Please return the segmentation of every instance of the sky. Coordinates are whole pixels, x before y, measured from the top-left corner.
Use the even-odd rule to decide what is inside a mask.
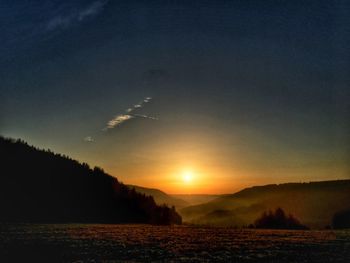
[[[60,0],[34,1],[5,0],[0,2],[0,134],[7,137],[20,138],[35,146],[68,155],[80,161],[99,166],[125,183],[161,189],[168,193],[208,193],[212,194],[231,193],[248,186],[275,183],[341,179],[350,178],[350,87],[350,51],[350,3],[346,1],[252,1],[162,0],[136,1],[88,0],[72,1]]]

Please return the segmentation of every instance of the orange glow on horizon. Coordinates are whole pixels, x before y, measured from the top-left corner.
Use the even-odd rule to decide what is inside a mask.
[[[284,183],[326,179],[331,173],[340,178],[345,178],[347,170],[343,167],[338,168],[319,166],[294,166],[285,166],[290,160],[299,163],[299,157],[295,155],[295,160],[291,159],[287,162],[282,159],[277,158],[263,163],[259,152],[252,154],[240,151],[238,147],[226,147],[226,145],[233,145],[237,141],[223,136],[212,136],[198,132],[194,135],[187,131],[185,135],[180,133],[171,135],[172,140],[160,138],[143,148],[138,148],[138,144],[133,148],[117,156],[110,154],[107,159],[97,165],[104,168],[108,173],[116,177],[125,184],[131,184],[149,188],[153,188],[161,190],[168,194],[227,194],[236,192],[244,188],[259,185]]]

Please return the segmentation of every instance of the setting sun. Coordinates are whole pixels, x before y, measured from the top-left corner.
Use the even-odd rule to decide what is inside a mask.
[[[193,179],[193,175],[192,171],[184,171],[182,177],[184,182],[186,183],[190,183]]]

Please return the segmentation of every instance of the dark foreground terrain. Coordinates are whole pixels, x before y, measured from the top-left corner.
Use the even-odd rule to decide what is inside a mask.
[[[91,225],[87,224],[43,225],[24,224],[20,225],[0,225],[0,262],[113,262],[130,261],[134,262],[147,261],[186,262],[279,262],[350,262],[350,230],[342,231],[295,231],[273,230],[239,230],[231,228],[221,228],[174,226],[126,225]]]

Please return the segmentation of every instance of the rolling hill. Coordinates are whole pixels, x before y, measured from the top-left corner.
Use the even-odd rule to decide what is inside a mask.
[[[225,195],[207,203],[189,207],[179,210],[184,220],[184,221],[197,224],[242,226],[250,224],[265,211],[274,209],[279,207],[299,218],[302,222],[310,227],[317,228],[322,228],[331,224],[334,214],[340,211],[345,210],[350,208],[350,180],[340,180],[336,181],[328,181],[304,183],[289,183],[277,185],[276,184],[247,188],[241,191],[231,195]]]
[[[128,187],[132,189],[134,188],[137,192],[152,196],[157,204],[160,205],[165,204],[170,206],[174,206],[178,209],[180,209],[186,207],[190,205],[189,203],[179,198],[177,198],[167,194],[159,189],[149,188],[133,185],[127,185]]]
[[[173,194],[172,197],[177,198],[183,200],[190,205],[198,205],[200,204],[209,202],[219,197],[220,197],[220,195],[208,194]]]
[[[181,218],[174,209],[157,205],[152,197],[142,194],[130,189],[115,178],[107,174],[100,168],[96,167],[92,169],[85,163],[81,163],[66,156],[35,148],[20,140],[6,139],[0,136],[0,158],[1,162],[0,185],[0,222],[21,222],[60,223],[143,223],[162,224],[181,223]]]

